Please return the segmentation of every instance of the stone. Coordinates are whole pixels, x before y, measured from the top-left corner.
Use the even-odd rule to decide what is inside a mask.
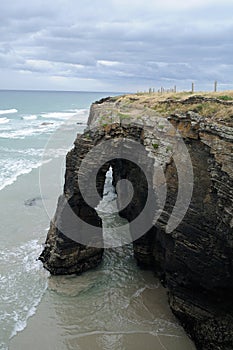
[[[165,178],[154,183],[153,175],[146,179],[140,168],[131,162],[124,159],[114,159],[103,165],[98,173],[96,184],[99,195],[102,196],[106,172],[111,164],[113,171],[113,182],[115,186],[119,180],[126,179],[133,184],[134,194],[129,205],[119,213],[130,222],[131,234],[134,239],[134,220],[142,211],[150,193],[152,202],[157,200],[157,191],[163,188],[166,181],[167,195],[165,205],[158,220],[154,222],[152,212],[143,218],[152,225],[143,236],[134,240],[134,254],[140,266],[154,270],[168,290],[170,307],[194,341],[198,350],[233,350],[233,161],[233,125],[224,121],[207,118],[188,109],[189,104],[208,102],[227,105],[233,103],[200,96],[190,97],[182,102],[188,108],[164,118],[147,100],[147,108],[139,97],[129,96],[130,103],[126,103],[127,97],[108,98],[92,104],[86,131],[75,140],[74,147],[67,155],[64,194],[60,197],[55,217],[50,227],[44,250],[39,258],[52,274],[63,274],[80,273],[96,266],[100,263],[103,252],[100,235],[93,238],[101,245],[83,245],[65,236],[57,227],[61,220],[66,226],[66,201],[70,205],[74,213],[86,222],[101,229],[101,220],[93,207],[88,206],[81,194],[78,178],[78,172],[82,163],[89,151],[102,142],[118,142],[121,138],[133,140],[144,146],[147,160],[142,164],[149,174],[153,174],[153,160],[163,169]],[[188,209],[181,223],[170,234],[165,230],[177,199],[178,191],[178,173],[174,158],[181,163],[184,183],[186,179],[186,162],[178,152],[179,148],[174,148],[174,132],[166,126],[166,121],[172,124],[182,137],[191,158],[194,177],[192,198]],[[86,232],[74,225],[73,229],[79,238],[85,236]],[[124,190],[118,189],[119,208],[124,202]],[[85,169],[86,175],[97,165],[93,162],[87,164]],[[179,102],[174,99],[160,102],[170,106]],[[88,174],[84,186],[89,196],[93,199],[88,187]],[[106,148],[103,153],[95,156],[102,159],[110,149]],[[144,157],[139,154],[138,160]],[[133,148],[128,152],[134,152]]]

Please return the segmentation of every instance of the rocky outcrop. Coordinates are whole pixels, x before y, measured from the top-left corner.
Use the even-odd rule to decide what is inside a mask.
[[[165,118],[161,113],[159,103],[151,104],[140,96],[124,96],[117,98],[108,98],[92,105],[88,122],[89,126],[83,135],[78,135],[73,148],[67,155],[66,171],[64,193],[59,200],[56,214],[49,231],[44,251],[40,258],[47,269],[54,274],[79,273],[95,266],[101,261],[103,250],[103,238],[101,232],[101,221],[95,209],[98,203],[98,198],[91,189],[89,181],[92,172],[98,167],[96,186],[98,194],[102,197],[106,171],[111,164],[113,171],[113,181],[115,185],[121,180],[128,180],[133,186],[134,192],[129,204],[124,204],[126,193],[130,191],[128,182],[122,187],[117,188],[118,200],[121,215],[128,219],[134,244],[134,253],[139,265],[155,270],[169,291],[169,302],[173,311],[196,343],[197,349],[206,350],[229,350],[233,348],[233,157],[233,133],[232,118],[215,118],[210,115],[204,117],[197,113],[200,103],[215,103],[219,106],[223,103],[225,108],[231,108],[231,104],[226,105],[226,101],[202,100],[198,98],[185,99],[182,111],[172,109]],[[115,145],[122,139],[128,139],[141,145],[146,151],[136,152],[134,144],[122,144],[120,154]],[[147,231],[140,237],[135,233],[138,229],[135,224],[136,218],[145,211],[140,222],[146,224]],[[89,237],[85,225],[77,224],[69,210],[82,220],[94,227]],[[169,231],[171,217],[178,217],[183,212],[182,220],[173,229]],[[165,182],[167,193],[162,211],[158,201],[165,188]],[[189,184],[190,178],[187,169],[189,158],[192,162],[193,184]],[[194,185],[191,200],[188,206],[186,193]],[[154,165],[163,170],[164,178],[154,172]],[[182,139],[174,142],[174,129],[178,131]],[[169,99],[161,102],[169,105],[169,111],[173,102]],[[180,212],[173,211],[178,201],[180,205]],[[151,211],[143,210],[149,200]],[[103,144],[102,152],[98,154],[98,144]],[[83,188],[81,191],[79,176],[83,177]],[[92,149],[95,153],[91,158],[87,156]],[[179,192],[179,185],[183,185],[183,193]],[[154,212],[158,213],[158,220],[154,220]],[[183,152],[182,141],[188,153]],[[113,157],[106,158],[111,152]],[[144,171],[150,176],[145,176]],[[68,230],[69,236],[65,235]]]
[[[86,154],[93,146],[93,141],[86,135],[80,135],[75,142],[75,147],[67,154],[66,161],[66,168],[64,194],[59,197],[57,208],[54,219],[51,223],[44,249],[39,258],[42,261],[45,268],[55,275],[64,274],[78,274],[96,266],[101,262],[103,253],[102,242],[102,236],[94,232],[91,236],[86,238],[87,245],[81,244],[83,235],[85,235],[84,229],[80,223],[75,221],[76,217],[81,219],[94,227],[98,228],[102,227],[102,222],[95,210],[86,203],[80,190],[78,185],[77,170]],[[104,172],[97,185],[100,192],[103,190],[104,180]],[[90,169],[93,167],[90,163]]]

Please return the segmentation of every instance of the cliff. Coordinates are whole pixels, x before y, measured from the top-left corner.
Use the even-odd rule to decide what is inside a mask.
[[[129,220],[135,257],[140,265],[154,270],[169,290],[169,304],[174,313],[195,342],[197,349],[208,350],[216,349],[229,350],[233,348],[233,210],[233,102],[221,97],[178,95],[168,97],[151,95],[137,94],[105,99],[92,104],[86,131],[75,140],[74,147],[67,155],[64,193],[59,199],[55,217],[51,224],[44,250],[40,257],[45,267],[53,274],[63,274],[80,273],[97,265],[101,260],[104,247],[101,221],[95,209],[102,195],[106,172],[111,165],[113,169],[113,182],[116,187],[120,214]]]

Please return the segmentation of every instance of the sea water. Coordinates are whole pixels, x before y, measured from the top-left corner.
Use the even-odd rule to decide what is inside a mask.
[[[24,91],[0,91],[0,208],[1,212],[0,231],[0,349],[65,349],[138,349],[144,347],[148,349],[195,349],[168,307],[166,293],[152,272],[139,270],[134,259],[131,245],[119,248],[106,250],[102,264],[96,269],[80,276],[51,276],[43,269],[42,265],[37,259],[43,248],[50,220],[54,213],[58,196],[62,191],[64,183],[65,155],[71,147],[76,135],[84,130],[88,116],[88,110],[91,102],[109,95],[108,93],[54,92]],[[112,228],[114,236],[114,227],[122,218],[107,211],[115,194],[111,184],[110,172],[106,179],[104,200],[100,204],[107,213],[103,217],[104,225]]]

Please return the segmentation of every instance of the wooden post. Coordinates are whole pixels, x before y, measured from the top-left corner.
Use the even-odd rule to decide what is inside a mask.
[[[194,92],[194,83],[192,83],[192,90],[191,90],[193,94]]]
[[[215,81],[214,84],[214,92],[217,92],[217,81]]]

